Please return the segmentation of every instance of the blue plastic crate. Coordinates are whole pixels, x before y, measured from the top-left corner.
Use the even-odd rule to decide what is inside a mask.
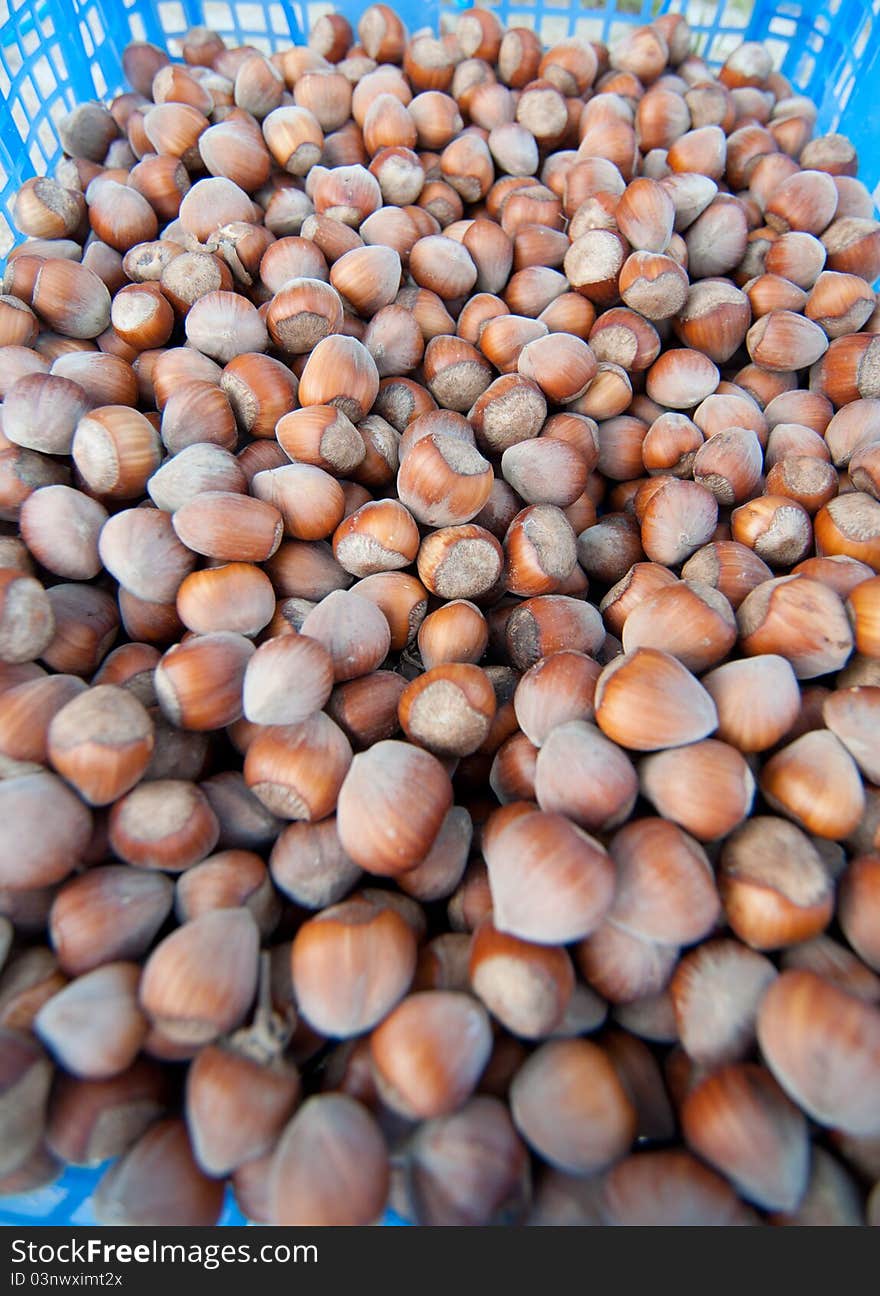
[[[334,9],[355,20],[368,0],[247,0],[37,0],[0,0],[0,256],[5,254],[16,238],[10,217],[13,198],[24,178],[52,171],[60,155],[56,123],[77,101],[115,95],[122,87],[120,52],[131,39],[148,39],[179,55],[181,37],[190,26],[203,23],[221,33],[230,44],[250,43],[268,52],[302,41],[315,18]],[[861,161],[860,175],[880,201],[880,0],[731,0],[528,0],[502,0],[491,6],[507,24],[534,27],[547,44],[572,36],[612,41],[625,26],[647,22],[661,12],[684,12],[694,32],[697,50],[713,65],[719,65],[743,38],[765,40],[784,74],[819,106],[818,133],[839,129],[855,142]],[[0,1225],[94,1224],[89,1198],[101,1172],[71,1169],[56,1183],[38,1192],[0,1203]],[[396,0],[395,9],[412,30],[449,19],[472,0]],[[229,1198],[220,1223],[238,1225],[246,1223]],[[386,1224],[404,1222],[389,1213]]]
[[[97,1225],[91,1205],[92,1193],[106,1166],[96,1169],[68,1168],[61,1178],[54,1183],[33,1193],[0,1201],[0,1226],[27,1226],[60,1227],[71,1225],[86,1227]],[[248,1222],[237,1208],[232,1193],[228,1190],[219,1226],[245,1226]],[[407,1222],[389,1210],[382,1221],[387,1226],[406,1226]]]

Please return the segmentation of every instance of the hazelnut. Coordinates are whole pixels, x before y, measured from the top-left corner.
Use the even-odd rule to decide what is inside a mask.
[[[872,1082],[877,1056],[877,1032],[880,1025],[877,1009],[837,989],[812,972],[789,970],[780,975],[763,998],[758,1021],[758,1039],[768,1066],[787,1093],[816,1121],[856,1135],[875,1135],[877,1127],[876,1088]],[[827,1078],[827,1066],[820,1064],[820,1058],[834,1060],[833,1081]],[[820,1085],[815,1078],[821,1071],[826,1078]]]
[[[377,1080],[385,1101],[396,1111],[410,1118],[434,1118],[456,1110],[471,1094],[489,1058],[491,1039],[488,1016],[481,1004],[470,996],[459,992],[426,991],[410,995],[394,1008],[370,1036],[370,1049]]]

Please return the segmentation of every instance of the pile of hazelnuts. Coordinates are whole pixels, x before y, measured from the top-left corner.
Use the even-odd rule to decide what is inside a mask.
[[[854,1224],[880,1221],[880,317],[880,228],[849,140],[816,132],[817,113],[753,42],[740,45],[717,73],[692,51],[687,21],[670,13],[606,46],[574,38],[544,50],[536,33],[472,8],[446,34],[408,33],[391,7],[371,4],[358,23],[322,16],[304,46],[266,55],[198,27],[175,57],[140,41],[121,57],[130,91],[76,107],[58,126],[64,154],[52,177],[26,180],[14,204],[22,241],[5,263],[0,319],[0,1193],[16,1195],[109,1159],[93,1201],[99,1222],[144,1225],[216,1223],[228,1188],[248,1219],[282,1225],[376,1223],[388,1206],[418,1224]]]

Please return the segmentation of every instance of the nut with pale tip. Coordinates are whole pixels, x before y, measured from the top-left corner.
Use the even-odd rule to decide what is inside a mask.
[[[644,468],[650,475],[673,476],[687,478],[693,474],[696,456],[703,444],[703,433],[686,415],[667,411],[654,420],[641,442],[641,455]]]
[[[876,571],[880,565],[880,503],[871,495],[855,489],[849,493],[838,495],[819,509],[813,522],[817,556],[841,554],[855,558],[868,564]]]
[[[385,499],[368,501],[340,522],[333,534],[333,550],[335,558],[345,570],[360,578],[379,572],[395,570],[411,565],[419,548],[420,536],[414,519],[405,506],[397,500]]]
[[[683,308],[687,299],[689,287],[686,271],[667,253],[658,253],[635,251],[628,256],[620,269],[619,278],[619,293],[626,306],[640,313],[650,320],[657,321],[673,317]]]
[[[423,364],[426,386],[438,404],[444,408],[466,413],[493,382],[491,368],[481,352],[465,340],[441,334],[430,338],[426,347]]]
[[[398,709],[401,726],[410,740],[441,756],[466,756],[477,750],[487,737],[496,707],[495,694],[489,679],[483,670],[472,664],[451,662],[431,668],[412,681],[401,696]]]
[[[545,397],[537,383],[519,374],[508,373],[488,384],[476,398],[468,413],[480,450],[489,455],[502,454],[507,448],[538,435],[546,419],[547,405]]]
[[[161,655],[154,646],[142,643],[132,642],[115,648],[104,660],[92,680],[93,685],[102,684],[116,684],[132,692],[134,696],[146,706],[155,705],[156,698],[152,675]]]
[[[769,653],[787,658],[799,679],[811,679],[840,669],[846,664],[853,647],[853,636],[843,603],[834,590],[805,575],[777,577],[759,584],[742,602],[737,612],[740,646],[747,657]]]
[[[159,779],[140,784],[115,803],[111,811],[108,827],[110,845],[119,859],[142,868],[179,872],[207,856],[217,844],[220,830],[219,823],[205,796],[194,783],[181,779]]]
[[[606,637],[600,614],[590,603],[564,595],[542,595],[512,608],[504,626],[504,640],[511,665],[520,670],[526,670],[542,658],[566,648],[594,657],[599,652]]]
[[[627,615],[622,628],[622,644],[624,652],[646,647],[659,649],[675,657],[692,672],[699,674],[726,657],[736,640],[737,631],[734,613],[727,599],[714,588],[696,581],[682,580],[671,584],[662,586],[639,602]]]
[[[147,282],[142,284],[128,284],[115,295],[111,308],[111,324],[117,336],[135,352],[159,348],[169,341],[174,325],[174,311],[157,284]]]
[[[835,468],[824,460],[812,455],[799,455],[792,453],[772,466],[766,477],[765,486],[768,495],[788,497],[802,507],[811,516],[835,498],[839,489],[839,477]]]
[[[247,748],[244,765],[245,781],[264,806],[281,819],[320,820],[334,811],[340,789],[351,762],[351,747],[346,737],[336,724],[320,710],[298,724],[261,726]]]
[[[798,943],[821,933],[829,923],[833,912],[833,884],[818,852],[804,832],[784,819],[758,815],[742,825],[724,843],[720,860],[719,887],[728,923],[741,940],[754,949],[771,950]]]
[[[195,636],[170,648],[156,667],[155,678],[156,693],[163,712],[170,722],[180,728],[201,731],[215,729],[234,722],[241,716],[243,679],[247,664],[254,651],[254,645],[243,635],[229,631],[218,631]]]
[[[432,593],[445,600],[460,598],[474,600],[488,594],[498,583],[502,575],[504,564],[504,552],[497,538],[483,527],[470,523],[439,528],[422,539],[417,558],[418,575],[424,586]]]
[[[736,939],[716,937],[684,953],[672,976],[670,990],[679,1038],[689,1057],[699,1066],[709,1069],[745,1059],[754,1046],[758,1008],[765,992],[778,973],[769,959]]]
[[[577,556],[574,531],[561,509],[549,504],[533,504],[524,509],[513,518],[504,540],[504,550],[506,561],[506,582],[510,592],[527,598],[555,592],[574,569]]]
[[[351,473],[363,462],[366,451],[363,439],[342,408],[333,405],[313,404],[283,415],[276,425],[276,436],[281,447],[292,461],[319,467],[330,474],[338,476]]]
[[[856,450],[850,459],[849,474],[849,481],[855,489],[876,499],[880,498],[880,472],[878,472],[880,453],[877,442],[873,442]],[[831,494],[821,502],[824,504],[830,502]]]
[[[152,722],[146,709],[130,691],[110,684],[96,686],[72,699],[54,715],[47,732],[47,751],[52,766],[92,805],[105,805],[115,801],[139,781],[150,762],[154,743]]]

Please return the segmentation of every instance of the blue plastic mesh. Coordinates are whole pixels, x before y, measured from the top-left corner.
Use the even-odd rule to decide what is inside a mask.
[[[15,191],[27,176],[51,171],[60,156],[56,122],[75,102],[120,91],[120,52],[131,39],[148,39],[179,54],[179,39],[191,25],[203,23],[220,32],[231,44],[250,43],[267,52],[301,41],[314,19],[334,9],[355,20],[368,1],[270,0],[266,3],[186,0],[0,0],[0,237],[0,255],[9,249],[15,236],[9,216]],[[843,130],[859,148],[862,176],[880,199],[880,0],[627,0],[579,0],[569,5],[542,0],[502,0],[491,6],[507,24],[534,27],[548,44],[571,36],[612,41],[627,24],[645,23],[662,11],[685,12],[696,36],[698,51],[717,66],[743,38],[766,40],[780,69],[819,106],[819,131]],[[28,1196],[0,1203],[0,1224],[93,1224],[89,1200],[99,1172],[71,1169],[58,1183]],[[395,7],[411,30],[451,18],[471,0],[397,0]],[[221,1223],[244,1224],[244,1219],[229,1200]],[[390,1215],[385,1223],[402,1223]]]
[[[91,1205],[91,1196],[104,1169],[82,1169],[70,1167],[58,1181],[40,1190],[17,1198],[0,1201],[0,1226],[23,1225],[28,1226],[55,1227],[73,1225],[84,1227],[94,1226],[96,1222]],[[248,1222],[235,1205],[232,1194],[228,1192],[219,1224],[223,1226],[245,1226]],[[392,1212],[387,1212],[383,1222],[387,1226],[402,1226],[407,1223]]]
[[[54,1227],[73,1225],[82,1227],[95,1226],[96,1222],[91,1205],[91,1196],[104,1169],[84,1169],[69,1167],[58,1182],[32,1193],[0,1202],[0,1226],[16,1225]],[[235,1205],[232,1195],[228,1194],[219,1224],[242,1226],[247,1222]]]
[[[56,1227],[74,1225],[82,1227],[95,1226],[96,1222],[91,1203],[91,1197],[105,1167],[90,1169],[69,1167],[58,1181],[33,1193],[0,1201],[0,1226],[25,1226]],[[219,1226],[244,1226],[249,1223],[237,1208],[232,1193],[228,1190]],[[407,1222],[389,1210],[382,1221],[385,1226],[406,1226]]]

